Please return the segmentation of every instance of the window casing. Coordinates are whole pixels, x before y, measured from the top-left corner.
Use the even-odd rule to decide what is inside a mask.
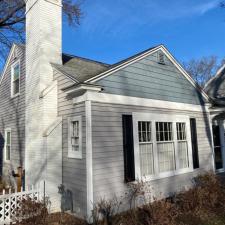
[[[5,146],[4,150],[5,148],[4,155],[5,161],[10,161],[11,159],[11,146],[12,148],[11,141],[11,130],[12,129],[9,128],[5,129]]]
[[[136,179],[145,179],[149,180],[161,178],[178,174],[193,171],[192,160],[192,155],[189,116],[171,115],[161,114],[133,113],[133,126],[135,165],[135,175]]]
[[[68,157],[71,158],[76,158],[81,159],[82,157],[82,117],[80,116],[76,116],[68,119]]]
[[[21,76],[20,67],[20,61],[18,61],[12,65],[11,70],[11,97],[14,97],[20,94],[20,74]]]

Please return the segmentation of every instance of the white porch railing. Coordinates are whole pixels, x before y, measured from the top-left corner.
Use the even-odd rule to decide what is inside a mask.
[[[30,190],[28,189],[25,191],[15,193],[11,193],[11,192],[10,188],[8,192],[7,195],[5,190],[4,189],[2,195],[0,195],[0,224],[9,224],[13,222],[13,218],[15,218],[15,215],[21,207],[21,204],[23,200],[30,199],[34,201],[38,201],[41,200],[40,192],[40,188],[39,187],[37,188],[32,187]]]

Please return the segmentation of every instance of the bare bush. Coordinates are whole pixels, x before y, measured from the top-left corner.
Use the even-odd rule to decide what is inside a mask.
[[[139,181],[133,182],[128,183],[128,187],[129,189],[128,193],[125,193],[125,195],[129,202],[130,208],[130,209],[135,208],[138,206],[137,202],[141,202],[142,205],[150,201],[151,201],[151,189],[150,184],[145,182],[146,181],[140,180]]]
[[[116,198],[118,197],[114,197],[114,198],[110,200],[102,199],[96,204],[94,205],[93,214],[93,225],[101,225],[99,224],[106,225],[111,225],[113,224],[113,217],[117,214],[118,214],[120,206],[123,203]],[[115,221],[114,220],[114,223],[115,225]],[[115,220],[115,217],[114,219]]]

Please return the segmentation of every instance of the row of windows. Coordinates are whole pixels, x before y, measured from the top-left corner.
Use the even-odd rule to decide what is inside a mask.
[[[170,122],[156,122],[156,138],[158,142],[163,141],[169,141],[173,140],[172,123]],[[152,140],[151,122],[145,121],[140,121],[138,122],[139,142],[151,142]],[[186,140],[186,134],[185,127],[185,123],[176,123],[177,135],[177,140]]]
[[[140,168],[142,176],[154,175],[156,172],[156,164],[158,164],[158,170],[157,172],[161,173],[166,172],[173,171],[177,169],[181,169],[188,168],[189,164],[188,153],[188,145],[186,139],[186,124],[182,122],[176,122],[176,139],[174,139],[173,134],[173,122],[155,122],[155,132],[152,128],[152,121],[138,121],[139,146]],[[154,147],[153,143],[153,139],[154,135],[151,134],[154,132],[156,133],[156,143]],[[156,151],[153,151],[155,147]],[[176,147],[177,149],[177,155],[176,152]]]

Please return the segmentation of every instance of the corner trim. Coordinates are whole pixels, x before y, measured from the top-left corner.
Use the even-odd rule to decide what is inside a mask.
[[[86,124],[86,167],[87,175],[86,179],[87,185],[87,216],[88,220],[91,219],[93,208],[93,173],[92,154],[92,124],[91,105],[91,101],[87,100],[86,102],[85,100],[85,106]]]

